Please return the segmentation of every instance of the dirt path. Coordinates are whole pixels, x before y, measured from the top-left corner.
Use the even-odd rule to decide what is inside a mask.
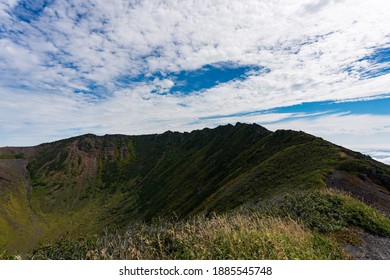
[[[363,241],[363,244],[359,246],[348,245],[344,248],[346,252],[350,254],[353,258],[361,260],[390,260],[390,238],[386,238],[375,236],[368,233],[364,232],[360,234]]]
[[[371,179],[367,178],[362,179],[356,176],[337,170],[327,177],[326,182],[328,187],[346,192],[352,196],[370,205],[378,210],[386,216],[390,218],[390,192],[385,187],[375,184]],[[348,245],[343,249],[355,259],[386,260],[390,260],[390,238],[376,236],[366,232],[362,232],[361,235],[362,243],[360,246]]]
[[[361,179],[357,176],[352,175],[345,172],[336,170],[332,174],[327,177],[326,182],[328,187],[344,191],[356,198],[372,206],[380,211],[385,215],[390,218],[390,191],[383,186],[376,184],[369,178]]]

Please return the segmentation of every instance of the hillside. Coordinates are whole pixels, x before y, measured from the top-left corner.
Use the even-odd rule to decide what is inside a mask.
[[[237,123],[210,129],[197,130],[190,133],[166,132],[160,135],[146,135],[136,136],[114,135],[97,136],[90,134],[33,147],[17,148],[0,148],[0,247],[12,252],[29,252],[39,244],[54,241],[64,236],[75,238],[101,232],[106,228],[123,229],[130,224],[145,222],[152,225],[157,217],[175,218],[181,223],[195,216],[214,217],[214,212],[218,215],[240,215],[246,211],[264,213],[271,211],[279,217],[290,216],[303,224],[299,225],[322,234],[354,227],[382,236],[390,236],[390,221],[378,212],[388,215],[390,211],[390,167],[361,154],[338,146],[306,133],[288,130],[269,131],[261,126]],[[361,221],[352,221],[347,214],[340,214],[345,224],[334,230],[322,230],[305,221],[310,219],[301,214],[307,210],[297,209],[297,194],[303,200],[313,194],[322,199],[319,203],[331,201],[338,196],[340,209],[349,213],[361,208]],[[352,197],[340,197],[333,193],[346,191],[365,202],[361,205]],[[370,226],[364,224],[369,219]],[[311,216],[317,213],[312,211]]]

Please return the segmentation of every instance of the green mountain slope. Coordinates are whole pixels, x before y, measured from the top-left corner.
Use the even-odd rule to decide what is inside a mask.
[[[264,204],[288,194],[325,189],[329,178],[335,170],[341,172],[343,180],[357,180],[364,175],[365,184],[390,191],[390,168],[365,156],[338,146],[303,132],[284,130],[271,132],[256,124],[250,125],[237,123],[212,129],[197,130],[190,133],[167,132],[160,135],[127,136],[117,135],[96,136],[90,134],[28,148],[0,148],[0,246],[12,251],[29,251],[39,243],[54,240],[63,235],[73,237],[102,231],[106,226],[120,228],[134,221],[150,221],[157,217],[176,217],[180,219],[200,214],[225,213],[245,204]],[[388,207],[385,201],[381,207]]]

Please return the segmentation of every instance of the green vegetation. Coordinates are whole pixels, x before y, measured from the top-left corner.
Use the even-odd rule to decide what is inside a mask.
[[[23,153],[19,153],[15,154],[0,154],[0,159],[24,159],[25,157]]]
[[[344,244],[357,244],[361,242],[358,232],[364,230],[383,236],[390,236],[390,220],[372,208],[346,195],[334,194],[326,192],[308,192],[286,196],[276,201],[269,201],[267,205],[248,205],[229,213],[208,217],[200,215],[185,220],[157,219],[150,223],[134,222],[125,230],[118,230],[114,232],[105,232],[102,236],[96,235],[80,238],[62,237],[55,242],[42,245],[24,257],[31,259],[350,259],[349,255],[341,249]]]
[[[315,191],[311,192],[298,193],[293,195],[287,195],[280,199],[264,205],[259,205],[253,208],[256,211],[275,214],[279,216],[288,216],[295,220],[299,221],[309,229],[319,233],[327,233],[347,230],[356,227],[376,235],[390,237],[390,220],[383,215],[378,211],[367,205],[349,196],[340,194],[334,194],[326,192]]]
[[[390,220],[372,208],[346,195],[334,194],[323,192],[308,192],[295,195],[288,195],[277,201],[270,201],[265,205],[248,205],[229,213],[208,217],[200,215],[185,220],[157,219],[150,223],[134,222],[124,230],[118,230],[114,232],[106,232],[101,236],[97,235],[80,238],[61,237],[57,242],[42,245],[25,257],[29,259],[350,259],[349,255],[342,250],[343,244],[359,244],[361,241],[358,233],[359,229],[383,236],[390,236]]]
[[[0,252],[0,260],[15,260],[21,258],[18,256],[11,255],[5,250],[1,251]]]
[[[32,259],[338,259],[346,257],[341,250],[338,244],[319,235],[305,231],[303,227],[291,219],[286,219],[267,217],[258,214],[244,215],[217,215],[211,218],[197,217],[185,221],[169,222],[162,220],[150,224],[136,223],[125,231],[119,231],[111,234],[107,233],[102,237],[83,238],[78,240],[63,238],[56,243],[40,247],[26,257]]]
[[[19,170],[17,176],[6,172],[0,176],[1,203],[0,208],[0,248],[32,258],[128,258],[132,259],[153,258],[215,259],[232,258],[280,258],[284,259],[347,258],[340,247],[342,243],[359,243],[359,231],[363,230],[381,236],[389,236],[389,221],[376,210],[347,196],[325,192],[325,178],[336,169],[343,170],[358,178],[362,173],[371,181],[388,187],[389,167],[374,161],[368,157],[348,150],[302,132],[283,130],[271,132],[257,125],[238,124],[184,133],[169,132],[159,135],[130,136],[118,135],[95,136],[90,134],[29,148],[13,148],[14,155],[8,156],[9,149],[3,151],[3,157],[14,159],[25,153],[29,158],[22,161],[0,161],[10,170]],[[104,227],[112,230],[100,238]],[[129,224],[134,224],[130,229],[126,229]],[[172,217],[178,218],[174,223]]]

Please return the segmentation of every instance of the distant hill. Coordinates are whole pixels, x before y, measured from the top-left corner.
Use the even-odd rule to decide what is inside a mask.
[[[190,133],[167,132],[160,134],[135,136],[115,135],[96,136],[89,134],[32,147],[17,148],[7,147],[0,149],[0,247],[12,252],[29,252],[39,244],[55,240],[64,235],[76,238],[83,235],[102,232],[106,228],[122,228],[137,221],[151,222],[158,217],[174,218],[181,220],[198,215],[209,216],[213,213],[224,215],[250,206],[260,210],[260,205],[273,205],[285,197],[292,197],[290,202],[299,195],[319,192],[331,189],[350,193],[387,216],[390,211],[390,167],[357,152],[352,151],[300,131],[282,130],[272,132],[258,125],[237,123],[210,129],[197,130]]]

